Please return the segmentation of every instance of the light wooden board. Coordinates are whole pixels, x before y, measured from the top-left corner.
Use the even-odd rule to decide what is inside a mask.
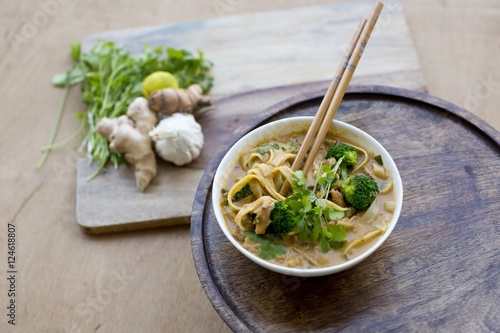
[[[115,31],[91,36],[84,40],[83,49],[88,50],[98,38],[115,41],[135,53],[139,52],[147,44],[204,51],[206,57],[215,63],[214,71],[215,85],[211,93],[217,107],[209,116],[200,117],[199,121],[204,129],[206,143],[201,157],[191,165],[181,168],[160,162],[159,174],[144,194],[136,189],[130,168],[124,166],[119,170],[107,169],[105,175],[100,175],[90,182],[85,180],[92,170],[83,159],[78,166],[77,203],[77,220],[84,231],[94,233],[116,231],[188,223],[196,186],[213,152],[223,141],[225,133],[229,133],[246,120],[279,101],[301,92],[326,87],[334,72],[361,18],[367,16],[372,6],[372,1],[357,2],[299,8],[289,10],[230,17],[162,26]],[[363,55],[352,83],[383,84],[418,90],[425,90],[425,84],[401,7],[395,1],[386,1],[384,11]],[[277,90],[252,104],[232,106],[225,97],[278,86],[288,86]],[[120,194],[112,195],[113,189]]]

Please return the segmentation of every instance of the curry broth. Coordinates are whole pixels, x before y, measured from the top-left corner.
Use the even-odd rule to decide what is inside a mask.
[[[376,198],[376,204],[378,208],[378,213],[374,221],[368,224],[362,222],[363,216],[366,211],[357,212],[354,216],[349,219],[349,226],[346,230],[346,243],[339,249],[332,249],[325,254],[320,251],[317,242],[302,241],[292,231],[281,240],[274,240],[286,246],[287,250],[285,254],[268,261],[282,266],[300,268],[316,268],[332,266],[344,263],[362,254],[375,244],[380,237],[384,234],[385,230],[371,238],[358,244],[350,249],[348,253],[343,253],[352,241],[371,233],[376,234],[384,224],[388,226],[393,214],[385,209],[384,203],[396,200],[392,189],[385,194],[379,193]],[[237,212],[227,205],[227,193],[221,196],[221,207],[224,218],[230,232],[241,245],[252,253],[258,256],[260,244],[247,238],[242,229],[234,222]],[[266,154],[261,154],[265,159],[244,165],[248,162],[247,158],[253,153],[251,149],[242,153],[226,176],[223,188],[229,189],[246,175],[248,170],[254,163],[266,163]],[[314,172],[321,161],[325,161],[326,152],[332,145],[342,143],[357,146],[357,144],[328,133],[318,152],[314,163],[306,178],[314,178]],[[263,140],[256,147],[274,142],[286,145],[292,149],[298,151],[306,133],[302,132],[282,137],[274,137]],[[369,170],[360,170],[354,174],[369,174],[377,183],[382,191],[391,183],[392,177],[387,169],[383,168],[387,179],[378,178]],[[369,159],[364,168],[369,168],[375,161],[370,151],[366,157],[358,151],[358,165],[364,162],[365,157]],[[237,202],[240,207],[252,202],[255,198],[251,195]],[[294,160],[290,159],[286,163],[290,167]]]

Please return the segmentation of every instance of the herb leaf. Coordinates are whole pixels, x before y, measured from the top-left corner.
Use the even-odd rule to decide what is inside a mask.
[[[280,256],[286,253],[287,249],[285,246],[271,241],[269,240],[265,240],[267,241],[262,242],[261,248],[258,256],[265,260],[273,259],[278,256]]]
[[[244,231],[245,235],[254,241],[258,243],[261,243],[267,239],[262,235],[259,235],[253,232],[249,231]]]
[[[247,182],[247,184],[234,194],[232,198],[232,201],[238,201],[252,194],[254,194],[253,193],[249,184]]]
[[[331,247],[331,248],[336,249],[340,249],[346,242],[345,240],[340,242],[336,241],[329,241],[329,243]]]
[[[73,39],[72,38],[71,45],[71,54],[72,58],[76,61],[78,61],[80,57],[80,53],[81,45],[77,40]]]
[[[340,242],[344,241],[346,236],[346,232],[345,228],[340,225],[336,225],[328,227],[328,230],[332,236],[332,237],[335,241]]]
[[[302,193],[309,192],[307,189],[307,181],[304,176],[302,170],[297,170],[299,171],[294,172],[291,177],[292,181],[292,187],[294,192],[300,192]]]
[[[285,254],[287,250],[286,246],[277,243],[264,237],[265,236],[254,234],[256,233],[249,231],[245,231],[245,235],[256,242],[262,244],[259,253],[259,257],[265,260],[269,260],[281,255]]]
[[[330,207],[325,207],[326,216],[331,220],[336,220],[341,218],[344,217],[344,213],[334,208]]]
[[[322,253],[327,253],[331,248],[330,244],[329,243],[326,238],[327,237],[322,236],[319,242],[319,248]]]
[[[59,87],[63,87],[67,84],[71,86],[72,85],[82,82],[85,78],[84,72],[83,71],[81,67],[81,66],[74,65],[72,69],[65,73],[57,74],[53,75],[51,79],[51,83],[55,86]]]

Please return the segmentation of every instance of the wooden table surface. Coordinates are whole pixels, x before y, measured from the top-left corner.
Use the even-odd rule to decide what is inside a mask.
[[[221,16],[330,3],[334,1],[199,0],[142,2],[127,0],[116,2],[93,0],[79,1],[47,0],[1,1],[0,76],[1,96],[7,100],[2,104],[0,137],[1,213],[0,240],[0,305],[4,310],[0,324],[0,331],[77,332],[225,332],[229,331],[210,304],[197,278],[191,255],[189,227],[165,228],[95,237],[82,233],[75,219],[76,162],[79,156],[69,147],[53,152],[47,165],[40,170],[34,170],[40,156],[39,148],[47,143],[54,123],[62,93],[51,86],[48,80],[53,73],[64,71],[72,64],[67,52],[71,38],[82,39],[86,36],[106,30],[163,24]],[[493,0],[403,0],[403,7],[430,93],[466,108],[500,131],[500,120],[497,109],[500,99],[500,74],[497,63],[500,56],[500,2]],[[16,328],[7,323],[8,290],[7,235],[9,223],[16,226]],[[69,113],[63,117],[58,138],[68,137],[80,125]],[[81,109],[79,92],[74,89],[69,93],[68,108]]]

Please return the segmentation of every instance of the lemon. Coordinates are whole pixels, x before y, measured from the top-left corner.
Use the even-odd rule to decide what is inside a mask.
[[[149,96],[153,91],[166,88],[179,88],[178,82],[174,76],[171,73],[163,71],[158,71],[153,73],[152,73],[145,78],[143,82],[143,94],[145,98],[149,98]]]

